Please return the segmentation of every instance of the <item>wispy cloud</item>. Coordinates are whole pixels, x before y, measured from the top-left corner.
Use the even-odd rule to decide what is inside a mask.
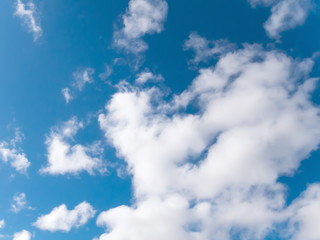
[[[271,11],[271,15],[267,21],[265,22],[264,27],[269,37],[279,40],[281,32],[291,29],[295,28],[297,26],[303,25],[311,9],[312,5],[311,0],[249,0],[249,1],[253,7],[259,5],[272,6]]]
[[[24,193],[16,193],[13,198],[12,201],[11,207],[11,211],[16,212],[14,213],[18,213],[22,210],[25,209],[34,210],[34,208],[30,206],[27,205],[26,194]]]
[[[31,1],[30,1],[26,4],[24,4],[21,0],[17,0],[16,4],[16,8],[15,15],[20,17],[23,22],[23,23],[26,27],[27,25],[28,31],[33,33],[34,41],[36,41],[42,34],[42,29],[38,21],[37,15],[36,8],[33,2]]]
[[[87,67],[88,68],[80,68],[72,74],[73,76],[73,81],[71,84],[71,88],[63,88],[61,91],[65,99],[66,103],[69,103],[75,96],[75,92],[82,92],[87,84],[90,84],[94,82],[93,75],[95,72],[95,70],[91,68]]]
[[[146,69],[138,74],[137,75],[135,81],[138,84],[144,84],[148,82],[148,81],[159,82],[164,80],[164,79],[161,74],[156,74],[156,75],[149,70],[150,69]]]
[[[70,89],[68,88],[63,88],[61,91],[65,99],[66,103],[69,103],[72,98],[73,98],[70,92]]]
[[[229,41],[225,40],[210,41],[205,38],[198,35],[198,34],[194,32],[189,35],[189,38],[185,41],[184,48],[186,50],[192,50],[196,53],[194,57],[191,61],[192,63],[197,64],[201,62],[205,62],[209,60],[211,58],[217,58],[235,49],[236,48],[235,44],[230,43]]]
[[[149,34],[160,33],[163,29],[163,25],[165,20],[166,20],[168,8],[167,2],[164,0],[130,0],[129,5],[125,13],[122,17],[122,21],[123,27],[115,31],[113,36],[114,44],[117,47],[123,49],[128,52],[136,54],[143,52],[147,50],[148,46],[142,39],[143,35]]]

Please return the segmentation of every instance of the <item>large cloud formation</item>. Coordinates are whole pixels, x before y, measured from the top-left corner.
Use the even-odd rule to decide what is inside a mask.
[[[183,240],[197,240],[230,239],[234,236],[239,236],[243,239],[262,239],[275,229],[283,236],[296,240],[320,239],[320,233],[313,221],[315,214],[319,213],[320,189],[318,185],[310,185],[306,191],[289,206],[285,206],[286,187],[277,181],[280,176],[293,174],[303,159],[307,158],[311,152],[317,149],[320,142],[320,124],[319,109],[309,99],[318,79],[307,78],[313,66],[312,59],[298,60],[294,59],[277,50],[267,51],[258,45],[245,45],[242,49],[224,54],[213,67],[198,70],[199,74],[185,91],[175,96],[168,102],[164,100],[162,90],[156,87],[149,88],[122,83],[118,91],[106,105],[106,113],[99,115],[99,122],[107,140],[116,148],[118,153],[128,163],[128,170],[132,177],[135,203],[131,206],[120,206],[101,213],[96,221],[98,225],[106,228],[108,232],[101,236],[99,240]]]

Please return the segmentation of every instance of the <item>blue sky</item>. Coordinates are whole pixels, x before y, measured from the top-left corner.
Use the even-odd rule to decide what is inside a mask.
[[[148,0],[88,1],[1,0],[0,5],[0,181],[0,238],[18,240],[44,239],[145,240],[190,240],[272,239],[319,240],[320,192],[319,158],[320,130],[320,91],[318,80],[320,73],[320,25],[319,3],[315,0]]]

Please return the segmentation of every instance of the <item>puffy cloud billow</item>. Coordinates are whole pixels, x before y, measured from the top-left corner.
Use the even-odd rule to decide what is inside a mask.
[[[40,216],[37,220],[33,225],[38,228],[42,230],[52,231],[50,232],[60,231],[69,232],[73,228],[78,228],[86,224],[90,219],[94,217],[96,211],[88,202],[83,202],[78,205],[72,210],[68,210],[65,204],[60,206],[53,209],[50,213],[46,215]]]
[[[128,171],[132,176],[134,195],[135,200],[132,206],[120,206],[101,213],[96,221],[98,225],[106,228],[107,232],[100,236],[100,240],[158,240],[168,239],[199,240],[230,239],[235,236],[239,236],[243,239],[262,239],[275,229],[282,235],[292,239],[303,240],[320,239],[320,233],[314,221],[315,215],[319,212],[320,192],[318,185],[310,185],[306,191],[289,206],[285,205],[286,187],[278,181],[280,176],[294,174],[303,159],[307,159],[310,153],[318,148],[320,141],[320,123],[319,108],[310,100],[312,91],[316,88],[317,79],[307,77],[313,68],[312,59],[296,60],[277,50],[267,51],[258,45],[246,45],[241,49],[222,55],[214,67],[200,69],[198,75],[186,90],[176,95],[168,102],[162,98],[163,91],[156,87],[146,87],[123,84],[106,105],[106,113],[99,115],[99,122],[107,140],[116,148],[117,152],[128,164]],[[189,106],[196,110],[190,112]]]

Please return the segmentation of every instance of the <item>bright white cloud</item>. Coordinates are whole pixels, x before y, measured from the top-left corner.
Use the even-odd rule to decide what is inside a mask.
[[[17,128],[15,132],[15,137],[8,142],[4,141],[0,143],[0,158],[3,162],[7,163],[9,162],[12,167],[17,171],[20,173],[24,174],[26,173],[28,168],[31,164],[28,160],[24,152],[17,145],[21,142],[23,138],[23,135]]]
[[[320,141],[320,119],[319,110],[310,100],[310,94],[315,88],[317,79],[309,79],[308,75],[312,69],[313,63],[311,59],[295,60],[278,51],[266,51],[257,45],[245,45],[243,49],[231,52],[221,56],[214,68],[200,69],[198,75],[188,89],[167,102],[161,98],[162,90],[155,87],[148,88],[123,84],[107,105],[105,114],[99,116],[100,125],[107,139],[117,150],[118,155],[124,158],[128,165],[128,171],[132,175],[135,200],[133,207],[121,206],[102,213],[98,216],[97,225],[105,227],[108,231],[99,238],[102,240],[117,240],[182,239],[187,240],[212,239],[230,239],[232,234],[240,234],[243,239],[262,239],[279,223],[290,221],[305,222],[306,229],[313,227],[301,217],[309,214],[298,205],[299,212],[297,221],[289,213],[285,205],[285,186],[277,182],[280,176],[294,173],[301,161],[307,158],[312,151],[318,148]],[[187,113],[183,111],[190,104],[198,106],[198,111]],[[308,193],[301,198],[309,199]]]
[[[149,34],[160,33],[163,29],[163,25],[165,20],[166,20],[168,8],[167,2],[164,0],[130,0],[129,5],[125,13],[122,17],[123,22],[123,26],[120,30],[116,30],[113,37],[115,46],[129,52],[136,54],[147,50],[148,46],[142,39],[145,34]]]
[[[36,8],[33,2],[31,1],[30,1],[26,4],[24,4],[21,0],[17,0],[16,3],[16,10],[14,14],[18,16],[22,19],[23,23],[23,24],[27,26],[29,31],[33,33],[34,41],[36,41],[42,34],[42,30],[36,16]]]
[[[160,82],[158,81],[163,81],[163,79],[162,75],[159,74],[157,75],[154,74],[147,69],[143,71],[137,75],[135,82],[138,84],[143,84],[149,81]]]
[[[4,219],[0,220],[0,229],[4,228],[6,224]]]
[[[60,231],[69,232],[73,228],[78,228],[84,225],[92,218],[93,218],[96,212],[90,204],[86,202],[83,202],[78,205],[72,210],[67,209],[66,205],[62,205],[53,209],[49,214],[42,216],[37,219],[37,221],[32,225],[42,230],[52,231],[50,232]]]
[[[31,233],[29,231],[25,230],[23,230],[23,231],[15,233],[14,234],[13,240],[30,240],[32,237]]]
[[[99,142],[92,145],[86,146],[78,144],[73,145],[69,142],[72,142],[74,137],[80,129],[84,127],[83,123],[78,121],[75,117],[68,121],[63,124],[59,127],[52,128],[50,133],[46,140],[46,144],[48,149],[48,162],[47,166],[40,169],[40,173],[55,175],[74,174],[78,174],[83,171],[87,171],[91,175],[97,171],[102,174],[106,172],[106,169],[101,158],[103,150]]]
[[[267,6],[272,6],[271,11],[271,15],[264,25],[266,31],[268,35],[272,38],[279,39],[280,37],[280,33],[287,30],[295,28],[297,26],[303,25],[306,19],[311,8],[311,0],[249,0],[252,6],[257,6],[255,5],[261,4]]]
[[[16,193],[13,198],[11,206],[11,210],[16,213],[20,212],[23,209],[27,207],[27,204],[26,197],[25,193]]]
[[[186,40],[184,46],[185,50],[192,50],[195,52],[195,56],[192,60],[193,63],[197,64],[200,62],[206,61],[214,57],[218,57],[227,53],[234,49],[235,49],[235,45],[225,40],[210,41],[200,36],[196,33],[192,33],[189,35],[189,39]]]

